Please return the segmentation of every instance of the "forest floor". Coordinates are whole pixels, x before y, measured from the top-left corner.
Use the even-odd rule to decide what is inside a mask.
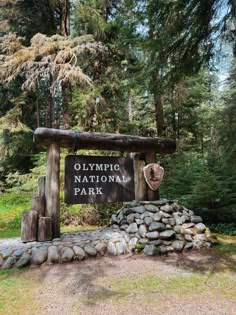
[[[32,315],[37,314],[51,314],[114,315],[120,314],[131,315],[150,315],[154,314],[171,315],[195,315],[199,314],[210,315],[231,315],[236,314],[236,237],[220,237],[221,245],[208,250],[186,252],[182,254],[171,254],[167,256],[147,257],[142,254],[98,258],[69,264],[35,267],[22,270],[1,271],[0,276],[0,314],[27,314]]]

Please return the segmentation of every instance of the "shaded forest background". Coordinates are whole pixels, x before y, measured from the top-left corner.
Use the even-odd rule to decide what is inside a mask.
[[[0,195],[0,229],[20,227],[20,212],[27,209],[30,197],[36,190],[38,176],[45,175],[45,152],[33,144],[32,133],[38,126],[55,128],[132,134],[177,139],[177,152],[171,156],[156,156],[165,171],[165,178],[161,188],[161,197],[179,200],[202,216],[207,224],[216,224],[231,233],[235,233],[236,225],[236,62],[236,6],[234,0],[83,0],[79,1],[59,0],[2,0],[0,4]],[[62,224],[106,224],[116,205],[65,206],[61,195]],[[228,63],[226,71],[220,63],[224,58]],[[95,152],[99,154],[115,154],[108,152]],[[68,152],[63,151],[62,160]],[[61,185],[63,191],[63,169]]]

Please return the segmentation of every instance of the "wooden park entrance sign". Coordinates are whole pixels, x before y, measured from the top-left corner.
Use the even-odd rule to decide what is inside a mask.
[[[46,240],[60,236],[60,224],[59,220],[60,212],[59,202],[60,188],[60,148],[69,148],[75,150],[84,149],[104,150],[137,153],[144,153],[142,158],[138,155],[133,153],[133,158],[126,158],[67,155],[65,162],[65,202],[69,204],[80,203],[91,203],[138,200],[154,200],[159,199],[158,192],[151,189],[144,180],[143,169],[147,163],[156,163],[156,153],[166,154],[170,154],[174,152],[176,148],[176,141],[169,139],[144,137],[129,135],[103,133],[77,132],[69,130],[62,130],[46,128],[37,128],[34,133],[34,140],[35,144],[47,147],[47,160],[46,177],[39,178],[39,196],[32,198],[31,212],[24,212],[22,219],[22,240],[26,242],[36,240]]]

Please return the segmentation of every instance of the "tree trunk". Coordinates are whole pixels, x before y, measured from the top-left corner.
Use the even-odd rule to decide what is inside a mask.
[[[66,83],[62,84],[62,104],[63,110],[62,108],[63,122],[63,128],[65,129],[69,129],[71,126],[71,115],[69,107],[70,107],[70,103],[72,102],[72,94],[71,87],[70,83]]]
[[[154,91],[154,96],[155,114],[156,123],[157,135],[159,137],[161,137],[163,133],[164,127],[164,118],[163,105],[162,96],[155,93]]]
[[[70,1],[68,0],[60,0],[60,35],[65,36],[69,36],[70,34]]]

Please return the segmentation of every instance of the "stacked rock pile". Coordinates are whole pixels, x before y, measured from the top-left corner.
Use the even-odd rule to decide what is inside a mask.
[[[112,215],[112,220],[113,226],[127,232],[139,249],[143,248],[146,255],[154,255],[158,253],[166,253],[174,251],[179,252],[193,248],[211,247],[211,243],[209,231],[202,222],[202,217],[194,215],[194,212],[184,207],[177,200],[159,200],[157,201],[145,201],[126,203],[122,209],[118,210],[116,214]]]

